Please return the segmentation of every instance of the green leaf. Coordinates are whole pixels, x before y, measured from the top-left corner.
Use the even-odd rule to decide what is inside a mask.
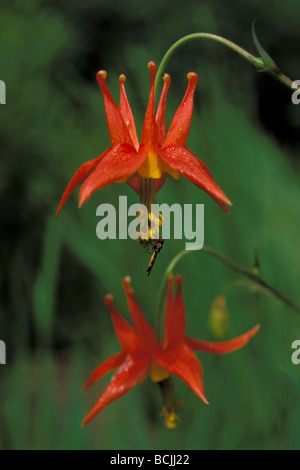
[[[264,50],[259,41],[256,34],[255,29],[255,21],[253,21],[252,26],[252,35],[255,46],[262,59],[264,71],[266,71],[278,74],[280,71],[278,67],[268,53]]]

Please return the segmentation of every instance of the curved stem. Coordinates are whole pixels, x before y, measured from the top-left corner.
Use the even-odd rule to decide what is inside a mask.
[[[185,36],[174,43],[168,50],[164,56],[158,68],[156,77],[155,82],[155,93],[156,93],[159,81],[160,78],[169,60],[178,47],[182,45],[191,40],[202,39],[209,39],[222,44],[227,47],[233,50],[237,53],[242,57],[255,66],[259,71],[263,71],[267,73],[275,78],[283,84],[288,87],[292,89],[293,81],[283,74],[277,66],[273,67],[267,68],[265,63],[263,59],[259,57],[256,57],[247,51],[231,41],[227,39],[217,35],[209,33],[194,33],[189,35]]]
[[[300,308],[296,305],[287,297],[275,288],[268,283],[254,270],[248,269],[241,266],[235,263],[218,252],[212,248],[205,245],[201,250],[213,256],[221,261],[227,265],[233,270],[242,274],[254,281],[256,283],[263,287],[297,313],[300,314]]]
[[[295,304],[287,297],[266,281],[260,276],[257,269],[249,269],[239,265],[209,246],[203,246],[203,249],[196,251],[204,252],[218,259],[235,271],[249,278],[257,284],[261,286],[266,290],[266,294],[270,294],[274,296],[298,314],[300,314],[300,307]],[[171,273],[181,258],[190,253],[194,253],[194,250],[183,250],[175,256],[168,266],[163,277],[158,296],[156,316],[156,331],[158,340],[161,340],[161,327],[160,329],[164,294],[169,274]]]

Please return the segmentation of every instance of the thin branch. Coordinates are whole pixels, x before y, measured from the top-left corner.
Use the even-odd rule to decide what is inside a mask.
[[[255,283],[260,285],[266,289],[284,303],[290,308],[294,310],[296,313],[300,314],[300,308],[296,305],[287,297],[267,282],[256,272],[249,269],[243,267],[237,264],[224,256],[212,248],[205,245],[201,250],[213,256],[221,261],[235,271],[240,273],[254,281]]]
[[[236,44],[229,40],[220,36],[208,33],[193,33],[182,38],[175,42],[168,50],[165,54],[159,66],[155,81],[155,93],[156,93],[158,85],[161,75],[162,75],[169,60],[176,50],[179,47],[191,40],[202,39],[209,39],[222,44],[234,51],[257,68],[258,70],[268,74],[289,88],[295,90],[300,88],[297,84],[293,86],[293,81],[283,74],[276,64],[273,61],[271,65],[265,61],[266,53],[262,48],[260,49],[264,52],[263,57],[256,57]],[[256,48],[259,43],[255,35],[256,43]]]
[[[258,268],[249,269],[239,265],[209,246],[203,246],[202,250],[197,250],[199,253],[204,252],[218,259],[233,270],[247,277],[253,281],[258,285],[262,286],[266,291],[274,296],[296,313],[300,315],[300,307],[294,303],[277,289],[271,285],[260,276]],[[192,250],[183,250],[175,256],[168,266],[163,277],[159,290],[156,314],[156,333],[159,340],[161,339],[161,319],[164,297],[164,293],[166,289],[168,278],[181,258],[190,253],[196,253]]]

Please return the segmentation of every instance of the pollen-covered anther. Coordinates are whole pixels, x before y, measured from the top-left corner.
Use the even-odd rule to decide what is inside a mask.
[[[150,241],[151,240],[158,238],[158,236],[159,232],[155,229],[149,229],[150,236],[149,234]]]
[[[178,426],[180,419],[176,412],[172,410],[173,411],[168,411],[165,406],[162,411],[162,416],[163,414],[165,424],[168,429],[174,429]]]
[[[126,79],[126,76],[123,74],[122,73],[119,77],[119,82],[121,83],[125,83]]]

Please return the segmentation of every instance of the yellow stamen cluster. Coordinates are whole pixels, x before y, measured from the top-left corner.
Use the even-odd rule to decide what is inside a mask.
[[[161,213],[158,217],[159,218],[155,218],[154,214],[150,212],[148,215],[148,238],[143,238],[144,241],[148,241],[153,240],[159,238],[159,229],[162,225],[163,218]],[[144,226],[146,221],[142,216],[141,221],[141,225]],[[137,212],[137,217],[141,216],[140,215],[140,211]],[[136,231],[140,232],[140,227],[138,227]],[[140,243],[141,239],[141,238],[137,239]]]
[[[165,407],[164,406],[161,413],[164,418],[164,421],[167,428],[171,430],[176,429],[176,428],[179,423],[180,419],[176,412],[174,410],[170,411]]]

